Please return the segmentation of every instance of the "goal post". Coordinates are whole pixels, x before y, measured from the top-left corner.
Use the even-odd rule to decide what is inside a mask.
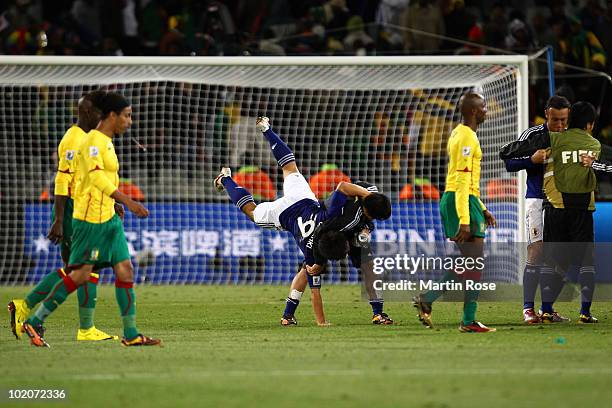
[[[437,203],[444,186],[446,167],[446,139],[460,119],[456,106],[462,93],[475,88],[486,96],[489,112],[478,133],[483,152],[481,187],[483,200],[499,218],[500,226],[488,236],[493,241],[525,242],[523,176],[507,173],[497,155],[500,147],[516,138],[528,125],[527,56],[506,56],[290,57],[89,57],[5,56],[0,60],[0,111],[2,183],[0,187],[0,282],[28,284],[61,265],[58,249],[44,239],[50,223],[57,146],[65,130],[75,121],[76,102],[83,93],[99,88],[119,91],[132,103],[134,124],[127,134],[113,139],[119,158],[122,187],[138,198],[143,198],[152,215],[146,221],[126,216],[125,229],[140,281],[160,283],[290,282],[302,256],[287,232],[256,229],[225,197],[214,192],[211,182],[221,166],[228,166],[251,181],[255,174],[269,179],[265,189],[256,186],[260,200],[269,200],[282,193],[281,175],[262,136],[255,131],[254,120],[259,115],[269,116],[273,127],[295,152],[298,167],[309,180],[330,171],[375,184],[393,200],[393,217],[378,225],[374,238],[381,241],[443,241]],[[357,282],[358,274],[344,262],[332,268],[326,279],[335,282]],[[500,281],[519,282],[520,268],[515,261],[500,263]],[[325,183],[316,187],[321,200],[327,193]],[[103,281],[110,280],[112,273],[102,274]]]

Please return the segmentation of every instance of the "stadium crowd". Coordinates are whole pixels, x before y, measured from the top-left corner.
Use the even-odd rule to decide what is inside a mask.
[[[211,0],[203,1],[181,0],[61,0],[50,2],[39,0],[0,0],[0,54],[33,55],[138,55],[186,56],[255,55],[389,55],[458,54],[478,55],[488,53],[511,52],[532,54],[548,44],[554,48],[556,61],[582,68],[610,72],[612,47],[612,1],[608,0],[518,0],[490,2],[479,0],[313,0],[294,2],[279,0]],[[612,144],[612,126],[607,119],[612,108],[606,80],[557,65],[557,80],[571,100],[586,100],[601,108],[602,120],[595,132],[605,144]],[[530,111],[531,122],[543,121],[539,109],[548,97],[544,64],[533,63]]]
[[[171,56],[186,55],[210,56],[231,55],[366,55],[479,54],[504,52],[533,53],[547,45],[554,47],[556,61],[579,67],[610,72],[612,47],[612,0],[518,0],[490,2],[479,0],[313,0],[294,2],[279,0],[211,0],[203,1],[181,0],[61,0],[50,2],[39,0],[0,0],[0,54],[27,55],[153,55]],[[557,65],[557,80],[570,100],[586,100],[601,108],[602,120],[595,132],[605,144],[612,144],[612,125],[607,121],[612,105],[605,80]],[[547,98],[545,65],[533,63],[530,114],[532,122],[542,121],[539,109]]]

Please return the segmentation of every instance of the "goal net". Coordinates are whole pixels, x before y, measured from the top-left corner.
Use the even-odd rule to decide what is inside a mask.
[[[378,223],[373,240],[388,242],[444,242],[438,207],[446,176],[446,143],[453,127],[459,122],[458,99],[469,89],[478,89],[487,98],[488,116],[477,132],[483,152],[481,187],[482,199],[498,218],[498,228],[487,233],[490,242],[521,242],[522,229],[520,182],[505,170],[496,153],[526,126],[526,56],[496,57],[230,58],[173,58],[5,57],[0,63],[0,164],[2,171],[0,190],[0,281],[7,283],[32,283],[62,264],[58,248],[45,239],[51,220],[54,175],[57,167],[57,146],[67,128],[76,120],[76,103],[83,93],[99,88],[119,91],[132,103],[134,123],[128,133],[113,139],[120,161],[121,190],[144,202],[152,215],[143,221],[126,214],[125,230],[140,282],[167,283],[289,282],[302,259],[298,247],[287,232],[258,229],[222,195],[213,190],[212,181],[222,166],[228,166],[247,184],[258,201],[272,200],[282,193],[282,176],[267,144],[254,127],[256,116],[269,116],[273,127],[295,152],[297,164],[319,198],[324,199],[342,177],[374,183],[393,200],[392,219]],[[496,275],[500,281],[517,282],[519,269],[515,253],[496,262]],[[344,261],[332,267],[325,279],[333,282],[357,282],[359,274]],[[103,281],[113,279],[110,271],[100,274]]]

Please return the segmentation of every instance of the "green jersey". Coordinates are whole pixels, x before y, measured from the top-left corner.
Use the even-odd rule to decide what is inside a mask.
[[[580,155],[585,154],[599,156],[601,149],[601,143],[582,129],[570,129],[562,133],[550,132],[550,157],[547,163],[544,178],[544,189],[547,199],[554,208],[570,208],[595,210],[594,199],[594,194],[597,184],[596,176],[591,168],[582,166]]]
[[[550,149],[550,156],[546,166],[544,177],[544,190],[546,197],[546,202],[556,208],[569,209],[594,210],[594,194],[597,184],[593,169],[582,166],[580,154],[590,154],[598,157],[601,150],[601,144],[584,130],[574,128],[562,133],[553,132],[543,133],[537,137],[510,143],[504,146],[500,152],[500,159],[508,159],[531,156],[537,149]]]

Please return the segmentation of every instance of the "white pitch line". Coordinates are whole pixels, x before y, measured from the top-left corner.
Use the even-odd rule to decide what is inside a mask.
[[[431,376],[450,375],[454,376],[465,375],[515,375],[522,376],[529,375],[533,376],[548,375],[562,376],[581,375],[612,375],[612,367],[590,368],[582,368],[578,367],[566,368],[561,367],[553,369],[535,368],[531,369],[473,368],[450,368],[444,369],[416,368],[394,369],[375,369],[371,370],[363,369],[321,370],[238,370],[192,371],[169,373],[148,373],[138,372],[78,375],[62,375],[63,379],[90,381],[101,381],[153,379],[174,379],[179,378],[187,380],[198,378],[241,377],[283,377],[287,376],[312,377],[331,376],[335,377],[342,376],[367,377],[376,375],[393,376]]]

